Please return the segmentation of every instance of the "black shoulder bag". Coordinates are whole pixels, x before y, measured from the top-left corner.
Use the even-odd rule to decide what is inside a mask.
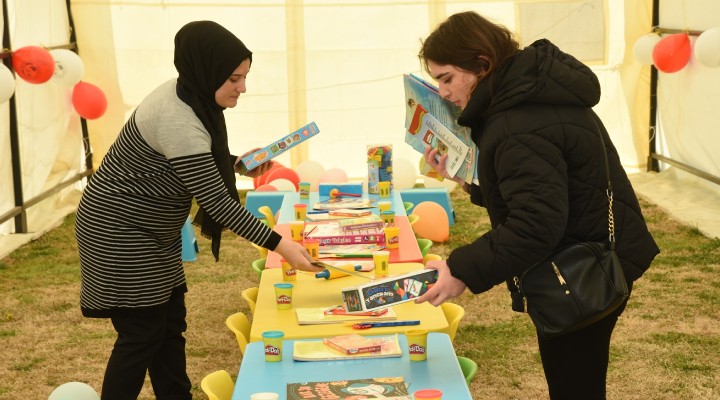
[[[628,297],[628,288],[620,262],[615,251],[614,219],[613,214],[613,195],[606,149],[602,135],[598,128],[603,149],[608,186],[606,193],[608,201],[608,225],[609,235],[608,242],[584,242],[573,244],[556,251],[546,259],[513,278],[515,284],[522,296],[524,312],[528,313],[541,336],[550,338],[573,332],[588,326],[602,319],[618,308]]]

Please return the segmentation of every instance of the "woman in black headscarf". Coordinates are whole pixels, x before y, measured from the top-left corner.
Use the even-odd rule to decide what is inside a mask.
[[[223,109],[237,106],[238,96],[246,91],[245,82],[252,60],[252,54],[238,38],[221,26],[211,21],[198,21],[187,24],[178,31],[175,40],[175,64],[179,76],[157,88],[142,101],[125,125],[86,188],[77,212],[76,234],[80,253],[82,281],[81,309],[84,316],[94,318],[110,318],[118,335],[106,369],[101,399],[135,399],[141,391],[147,370],[157,399],[190,399],[191,384],[185,371],[185,315],[184,294],[187,290],[181,256],[181,229],[188,216],[194,197],[201,207],[193,222],[201,226],[202,235],[212,239],[212,254],[218,260],[221,232],[226,228],[258,245],[278,252],[298,270],[317,271],[302,245],[281,237],[256,218],[240,204],[235,184],[234,165],[240,158],[230,154]],[[261,175],[271,166],[267,164],[247,173],[250,177]]]

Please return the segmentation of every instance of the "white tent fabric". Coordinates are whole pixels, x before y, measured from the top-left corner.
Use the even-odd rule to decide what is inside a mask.
[[[213,19],[238,35],[254,53],[247,91],[236,108],[226,110],[232,152],[239,154],[252,148],[263,146],[310,121],[315,121],[322,133],[277,159],[291,168],[308,159],[320,162],[326,169],[341,168],[353,179],[366,179],[366,146],[391,143],[394,158],[418,162],[420,155],[404,143],[404,93],[401,80],[404,73],[423,74],[417,57],[420,41],[444,18],[459,11],[475,10],[515,31],[524,46],[544,36],[592,67],[600,79],[603,95],[596,110],[604,121],[628,171],[644,171],[648,153],[649,89],[650,69],[632,58],[633,41],[651,30],[652,1],[592,0],[477,1],[351,0],[217,0],[210,2],[186,0],[74,0],[70,1],[79,51],[86,69],[84,80],[101,88],[109,100],[106,114],[88,124],[96,168],[134,107],[157,85],[176,76],[172,61],[174,33],[189,20]],[[18,79],[17,93],[23,195],[26,200],[83,169],[80,122],[69,101],[69,90],[49,84],[31,85]],[[712,118],[720,81],[720,71],[692,64],[677,74],[661,74],[658,97],[663,153],[719,177],[720,166],[711,151],[718,148]],[[69,25],[64,0],[7,0],[13,50],[25,45],[52,46],[69,42]],[[699,30],[720,25],[720,3],[712,0],[661,1],[662,26]],[[73,208],[78,196],[68,189],[28,209],[30,230],[36,236]],[[0,104],[0,216],[15,206],[9,145],[8,106]],[[12,219],[0,224],[0,233],[10,237],[15,231]],[[0,236],[0,258],[6,241]]]

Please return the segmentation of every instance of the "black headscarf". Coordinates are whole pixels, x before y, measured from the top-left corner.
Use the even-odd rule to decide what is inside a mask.
[[[225,82],[242,62],[247,59],[252,60],[252,53],[238,38],[225,28],[212,21],[196,21],[187,24],[180,29],[175,37],[174,64],[179,74],[177,88],[177,93],[180,99],[191,107],[209,133],[212,141],[211,149],[214,160],[229,194],[239,203],[239,198],[235,184],[234,161],[229,152],[226,126],[223,112],[224,108],[218,105],[215,100],[215,93]],[[201,206],[193,221],[195,225],[201,226],[201,233],[204,237],[212,239],[212,253],[218,261],[221,236],[224,226],[214,220]]]

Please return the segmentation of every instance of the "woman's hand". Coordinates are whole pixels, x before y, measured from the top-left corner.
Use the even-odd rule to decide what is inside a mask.
[[[426,266],[427,269],[436,269],[438,272],[438,278],[436,283],[424,294],[416,299],[414,303],[422,303],[426,301],[437,307],[447,300],[460,296],[467,287],[464,282],[452,276],[446,261],[437,261],[429,261]]]
[[[278,253],[295,269],[311,272],[321,272],[324,268],[311,265],[312,259],[303,245],[289,239],[283,238],[275,249],[274,251]]]
[[[443,178],[452,180],[462,185],[465,183],[462,178],[458,177],[454,177],[450,175],[445,167],[448,156],[447,152],[441,156],[436,161],[436,157],[438,153],[438,149],[430,146],[426,146],[424,152],[424,157],[426,164],[431,167],[440,174]]]
[[[262,164],[246,172],[244,175],[253,178],[261,176],[266,172],[270,170],[274,164],[273,160]],[[242,158],[255,152],[261,149],[259,148],[255,148],[243,154],[236,159],[235,166],[240,162]],[[239,172],[236,166],[235,171]]]

